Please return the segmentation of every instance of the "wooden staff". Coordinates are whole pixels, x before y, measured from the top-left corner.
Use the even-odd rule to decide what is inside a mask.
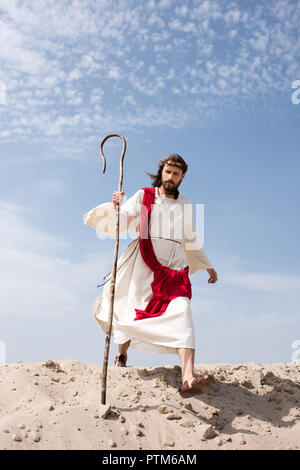
[[[116,230],[115,245],[113,267],[111,276],[110,291],[109,307],[108,320],[108,326],[106,336],[102,374],[101,404],[106,404],[106,391],[107,373],[109,354],[110,343],[112,326],[114,301],[115,287],[116,272],[118,256],[119,244],[119,204],[117,201],[116,206]],[[118,134],[111,134],[106,136],[103,140],[100,145],[100,154],[103,160],[103,173],[105,173],[106,165],[106,161],[105,157],[103,153],[103,145],[108,139],[112,137],[116,137],[120,138],[123,142],[123,147],[120,162],[120,175],[119,180],[118,191],[122,191],[123,173],[123,161],[126,149],[126,142],[123,136]]]

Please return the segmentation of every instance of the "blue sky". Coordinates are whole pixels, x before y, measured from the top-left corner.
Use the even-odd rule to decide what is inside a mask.
[[[72,358],[89,363],[102,363],[104,334],[92,316],[92,301],[101,291],[95,287],[111,269],[114,240],[99,240],[91,228],[83,225],[82,215],[100,203],[109,201],[118,184],[121,145],[117,140],[106,143],[107,171],[102,176],[102,162],[99,156],[99,143],[107,133],[122,133],[127,141],[123,186],[127,197],[151,182],[144,171],[155,171],[158,160],[172,153],[180,153],[190,166],[181,188],[182,195],[205,206],[205,250],[220,278],[216,285],[207,285],[208,274],[204,271],[192,276],[197,363],[288,362],[292,360],[292,342],[300,339],[299,178],[300,82],[292,87],[300,78],[300,2],[295,0],[245,1],[201,0],[99,1],[0,0],[0,167],[1,281],[0,340],[6,344],[6,362]],[[177,364],[177,356],[146,355],[132,350],[129,357],[132,365]],[[129,240],[121,240],[120,252],[127,246]],[[117,347],[112,343],[111,358]]]

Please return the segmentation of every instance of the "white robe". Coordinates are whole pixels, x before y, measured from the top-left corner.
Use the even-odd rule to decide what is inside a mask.
[[[195,349],[194,330],[190,301],[187,297],[178,297],[170,301],[166,310],[161,316],[134,321],[136,315],[135,308],[144,310],[153,294],[151,286],[154,276],[153,272],[145,263],[140,253],[138,237],[140,222],[140,212],[144,191],[140,190],[120,206],[120,235],[132,230],[136,238],[130,244],[118,260],[114,302],[114,311],[112,333],[115,343],[122,344],[131,339],[130,346],[141,351],[157,353],[177,353],[177,348],[190,348]],[[179,194],[177,200],[160,196],[155,187],[155,199],[152,207],[149,231],[156,257],[161,264],[172,269],[183,269],[189,265],[189,274],[212,267],[200,243],[195,230],[192,213],[192,205],[190,201]],[[92,209],[84,215],[84,222],[103,234],[115,236],[116,213],[112,202],[99,205]],[[94,316],[105,333],[107,330],[110,287],[110,280],[103,287],[103,293],[98,296],[94,303]]]

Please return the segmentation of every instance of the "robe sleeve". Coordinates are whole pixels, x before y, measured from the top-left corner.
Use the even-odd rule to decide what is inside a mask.
[[[187,204],[190,204],[190,207],[186,207],[189,209],[185,212],[184,223],[184,234],[183,247],[189,267],[189,274],[192,274],[200,270],[205,270],[213,267],[208,258],[203,248],[196,231],[192,211],[192,203],[187,200]]]
[[[115,236],[117,217],[113,202],[108,202],[99,205],[87,212],[83,217],[84,224],[88,225],[97,230],[97,232],[110,236]],[[140,213],[140,205],[142,201],[144,192],[143,190],[139,190],[130,198],[120,205],[119,214],[119,233],[124,234],[131,231],[139,233]]]

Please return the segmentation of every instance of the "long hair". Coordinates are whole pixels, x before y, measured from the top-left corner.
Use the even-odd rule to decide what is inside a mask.
[[[150,173],[146,171],[146,173],[152,180],[152,187],[157,187],[161,186],[162,182],[162,172],[165,165],[165,164],[169,164],[171,166],[175,166],[182,170],[183,175],[184,174],[186,173],[188,169],[188,165],[187,164],[181,156],[177,154],[172,154],[170,155],[164,159],[159,161],[158,167],[158,171],[156,174]],[[175,197],[177,199],[179,194],[179,190],[176,190]]]

